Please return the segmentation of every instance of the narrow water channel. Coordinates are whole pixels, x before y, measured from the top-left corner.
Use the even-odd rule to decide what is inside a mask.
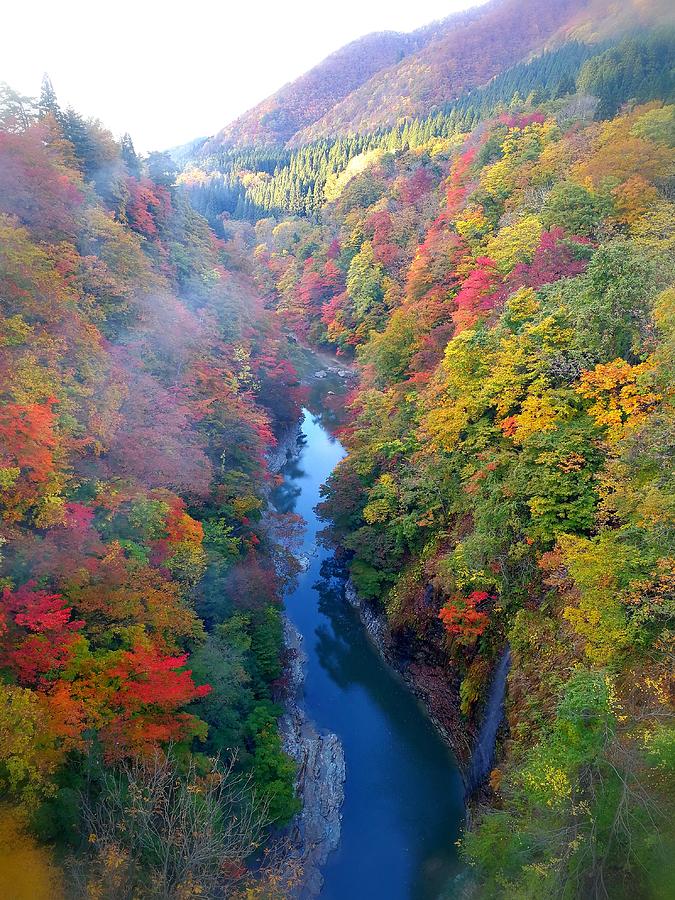
[[[304,445],[299,459],[290,461],[282,471],[284,480],[272,499],[278,510],[301,514],[307,524],[302,552],[310,558],[309,568],[299,576],[297,586],[286,598],[287,612],[303,636],[308,660],[305,694],[306,711],[319,728],[335,732],[343,743],[346,760],[346,781],[340,849],[327,861],[322,900],[437,900],[454,896],[453,879],[461,869],[455,844],[463,816],[463,787],[453,757],[406,686],[384,663],[368,639],[355,612],[343,598],[338,585],[327,576],[331,553],[317,545],[316,536],[322,527],[313,510],[320,499],[320,488],[345,452],[322,426],[319,418],[306,411],[303,426]]]

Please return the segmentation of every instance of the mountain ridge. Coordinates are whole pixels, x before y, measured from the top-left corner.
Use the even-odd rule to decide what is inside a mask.
[[[434,23],[414,32],[407,33],[392,31],[373,32],[355,40],[337,50],[300,77],[285,84],[276,92],[226,126],[207,142],[207,150],[212,149],[211,144],[227,146],[243,146],[257,144],[283,145],[297,132],[319,118],[337,102],[365,82],[379,70],[396,64],[413,50],[418,49],[428,33],[433,31]]]
[[[263,146],[295,148],[325,137],[342,136],[390,126],[401,120],[432,113],[467,90],[483,85],[508,67],[573,37],[592,42],[672,16],[667,0],[558,0],[553,4],[539,0],[492,0],[486,3],[464,10],[408,33],[388,31],[370,33],[342,47],[300,77],[288,83],[205,141],[198,155],[204,157],[223,149]]]

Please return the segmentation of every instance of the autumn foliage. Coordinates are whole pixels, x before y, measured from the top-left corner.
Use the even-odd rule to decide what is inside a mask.
[[[252,771],[258,735],[246,728],[247,717],[268,703],[281,652],[276,574],[257,558],[267,550],[266,530],[261,520],[268,480],[266,454],[274,442],[273,425],[297,419],[302,392],[277,320],[265,309],[241,250],[218,239],[174,187],[172,163],[157,153],[141,164],[128,138],[119,144],[97,124],[62,110],[48,91],[44,107],[0,132],[0,700],[0,789],[10,802],[23,804],[48,838],[64,844],[78,842],[78,815],[71,798],[91,787],[84,772],[95,758],[110,768],[171,750],[183,759],[205,753],[238,752],[241,772]],[[270,761],[281,820],[294,812],[293,769],[277,739]],[[230,685],[230,694],[211,702],[212,682]],[[276,716],[270,717],[268,732],[276,737]],[[251,647],[266,647],[258,659]]]
[[[557,2],[489,3],[409,38],[381,34],[350,46],[223,132],[180,176],[167,153],[139,159],[128,136],[119,143],[97,123],[60,109],[50,89],[31,107],[3,86],[0,155],[0,789],[10,803],[24,808],[34,831],[63,848],[87,845],[81,799],[106,810],[153,761],[188,814],[202,813],[209,759],[234,750],[234,769],[261,793],[277,825],[296,813],[295,766],[282,749],[276,704],[283,667],[283,628],[272,532],[299,524],[265,515],[275,430],[295,424],[305,393],[290,359],[298,342],[336,352],[359,370],[352,393],[327,402],[349,408],[340,436],[348,452],[325,486],[321,511],[357,591],[384,612],[411,669],[438,680],[469,736],[477,730],[496,661],[508,643],[512,655],[494,806],[478,809],[463,844],[486,897],[667,896],[672,880],[673,712],[671,690],[673,559],[673,133],[672,36],[642,31],[608,47],[565,40],[567,34],[598,39],[650,19],[660,3]],[[131,896],[158,854],[105,845],[89,894],[129,863]],[[242,871],[241,853],[221,865],[215,850],[217,891]],[[109,831],[133,846],[123,815]],[[266,145],[229,151],[238,134]]]
[[[672,573],[672,467],[669,454],[672,413],[672,251],[674,208],[666,186],[672,164],[672,104],[629,105],[610,121],[577,120],[564,98],[538,111],[522,101],[454,140],[422,140],[415,148],[371,152],[367,165],[327,204],[320,224],[294,219],[256,230],[263,246],[257,257],[284,272],[270,293],[281,317],[297,298],[303,303],[303,334],[355,357],[361,375],[341,436],[349,452],[330,478],[321,508],[358,591],[382,609],[416,667],[441,657],[457,690],[456,705],[477,727],[496,660],[508,641],[513,655],[509,679],[508,734],[498,780],[499,810],[487,810],[464,844],[466,855],[480,866],[488,896],[554,895],[586,896],[602,878],[619,893],[626,884],[660,883],[664,856],[648,848],[657,830],[671,847],[668,827],[672,704],[665,687],[670,638],[664,591]],[[298,259],[322,261],[329,248],[345,279],[316,317],[298,285]],[[293,254],[279,239],[294,232]]]
[[[489,617],[487,613],[476,608],[490,597],[486,591],[474,591],[465,598],[454,598],[443,606],[439,613],[439,617],[449,634],[458,636],[462,642],[470,643],[483,634],[489,622]]]

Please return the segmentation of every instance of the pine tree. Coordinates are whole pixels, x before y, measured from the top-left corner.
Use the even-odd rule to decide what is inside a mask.
[[[43,118],[50,115],[61,125],[63,116],[51,81],[47,73],[45,73],[42,80],[41,89],[38,105],[39,118]]]
[[[91,179],[94,175],[98,166],[96,147],[92,140],[85,119],[70,107],[65,114],[61,114],[61,125],[64,137],[72,144],[78,167],[87,178]]]
[[[121,139],[120,146],[122,158],[130,175],[136,178],[140,178],[141,172],[141,166],[140,161],[137,155],[130,135],[126,132]]]
[[[0,83],[0,127],[3,131],[14,132],[24,131],[35,121],[36,111],[34,99],[19,94],[5,83]]]

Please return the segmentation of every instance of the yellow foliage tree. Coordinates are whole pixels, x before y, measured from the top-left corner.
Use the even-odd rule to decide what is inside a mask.
[[[576,391],[583,397],[591,402],[589,412],[598,426],[606,430],[607,441],[614,443],[624,437],[627,431],[640,425],[661,398],[659,394],[641,388],[640,383],[650,370],[651,366],[648,362],[633,366],[621,358],[606,364],[599,364],[591,371],[583,373]]]

